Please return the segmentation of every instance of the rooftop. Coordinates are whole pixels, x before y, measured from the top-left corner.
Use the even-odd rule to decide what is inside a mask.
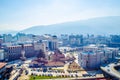
[[[6,47],[20,47],[22,46],[18,44],[16,45],[10,45]],[[24,44],[24,47],[31,46],[33,45],[31,44]]]
[[[7,63],[1,62],[0,63],[0,69],[4,67]]]
[[[49,61],[48,64],[44,64],[47,66],[63,66],[66,65],[62,62],[58,61]]]
[[[99,47],[93,44],[91,44],[87,46],[84,46],[84,48],[97,48]]]
[[[96,54],[93,52],[82,52],[82,54],[87,54],[85,55],[92,54]]]

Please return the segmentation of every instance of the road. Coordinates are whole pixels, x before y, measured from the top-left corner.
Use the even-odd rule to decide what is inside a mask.
[[[119,79],[120,79],[120,72],[119,72],[113,67],[118,66],[120,66],[120,63],[113,63],[109,64],[105,66],[101,66],[101,69],[108,74]]]

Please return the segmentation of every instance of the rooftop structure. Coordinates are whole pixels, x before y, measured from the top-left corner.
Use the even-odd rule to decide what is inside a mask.
[[[4,66],[5,68],[5,65],[8,63],[0,62],[0,68],[1,70]]]
[[[94,55],[96,53],[92,52],[82,52],[82,54],[87,55],[92,55],[93,54]]]
[[[70,63],[67,70],[70,71],[77,71],[81,70],[81,67],[75,62],[71,62],[73,63]]]
[[[4,80],[5,79],[5,77],[7,74],[6,74],[7,71],[6,71],[6,67],[5,67],[7,63],[4,63],[4,62],[0,62],[0,80]],[[9,74],[9,73],[8,74]]]
[[[49,55],[50,57],[50,58],[48,61],[45,57],[46,55],[45,54],[41,52],[37,55],[41,56],[36,58],[37,59],[32,60],[32,62],[30,64],[31,67],[40,67],[44,66],[49,67],[57,67],[64,66],[66,61],[74,61],[75,58],[65,57],[66,56],[59,51],[60,50],[55,50],[53,54]],[[43,54],[44,54],[44,55],[43,56]]]
[[[60,67],[65,65],[65,63],[58,61],[48,61],[47,65],[46,63],[45,66],[52,67]]]

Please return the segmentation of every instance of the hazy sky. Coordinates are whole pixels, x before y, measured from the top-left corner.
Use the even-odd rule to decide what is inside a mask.
[[[32,26],[39,25],[46,25],[60,23],[70,21],[80,20],[92,18],[96,17],[109,16],[120,16],[120,0],[0,0],[0,30],[21,30]]]

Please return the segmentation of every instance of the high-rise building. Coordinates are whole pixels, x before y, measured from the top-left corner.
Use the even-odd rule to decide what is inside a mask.
[[[3,41],[4,43],[11,42],[12,42],[12,35],[10,34],[6,35],[8,34],[4,34],[3,37]]]
[[[2,46],[3,40],[4,39],[0,38],[0,49]]]
[[[48,40],[48,46],[49,50],[54,50],[58,48],[58,43],[57,36],[53,36],[52,39]]]
[[[70,46],[79,46],[83,45],[83,36],[81,35],[70,35],[69,38],[69,42]]]
[[[5,58],[4,50],[2,49],[0,49],[0,61],[3,61]]]
[[[49,46],[49,50],[54,50],[58,48],[58,44],[57,41],[49,41],[48,46],[49,44],[48,48]]]
[[[115,58],[118,54],[119,49],[117,48],[102,47],[102,48],[99,46],[95,46],[91,45],[93,46],[88,46],[83,48],[83,50],[79,52],[78,57],[78,63],[79,63],[81,67],[88,69],[94,69],[99,68],[100,65],[108,62],[108,61],[112,62],[111,61],[115,59]]]

